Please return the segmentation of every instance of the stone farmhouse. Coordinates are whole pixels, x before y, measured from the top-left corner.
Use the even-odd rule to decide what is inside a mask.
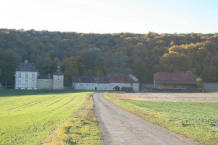
[[[157,89],[166,89],[183,88],[196,88],[196,77],[193,73],[189,72],[158,72],[154,74],[154,79],[153,77],[154,84],[154,88]]]
[[[64,75],[61,73],[60,68],[60,67],[57,68],[57,72],[56,72],[51,76],[52,75],[48,75],[48,77],[39,76],[39,75],[38,71],[33,63],[29,63],[26,59],[25,62],[18,65],[17,69],[16,67],[15,78],[15,89],[54,89],[52,90],[60,89],[64,89]]]
[[[131,90],[137,92],[139,91],[139,83],[138,79],[134,76],[132,75],[118,74],[114,74],[112,75],[108,75],[104,77],[84,77],[86,76],[78,77],[73,77],[72,80],[72,87],[77,90],[104,90],[108,91],[117,90],[117,91],[122,90]]]

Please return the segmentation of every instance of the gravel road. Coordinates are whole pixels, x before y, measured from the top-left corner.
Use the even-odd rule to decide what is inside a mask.
[[[103,94],[99,93],[98,93],[94,95],[95,109],[96,114],[99,124],[100,129],[103,134],[104,144],[107,145],[198,145],[198,143],[191,140],[183,136],[167,130],[163,128],[148,122],[134,115],[123,110],[104,99]]]

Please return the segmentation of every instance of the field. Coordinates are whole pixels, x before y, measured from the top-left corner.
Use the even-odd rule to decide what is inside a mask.
[[[115,104],[126,110],[135,114],[151,122],[159,125],[168,129],[184,135],[198,141],[203,144],[210,145],[218,145],[218,102],[194,102],[193,97],[191,102],[184,101],[182,102],[175,101],[173,98],[173,102],[166,101],[158,101],[158,99],[152,101],[138,100],[134,100],[134,98],[141,98],[145,97],[145,94],[141,94],[141,96],[134,96],[134,94],[123,94],[105,93],[105,98]],[[173,97],[173,94],[164,93],[164,95],[168,95],[168,97],[172,95]],[[183,96],[188,98],[192,96],[187,95],[183,94]],[[200,96],[195,96],[198,97]]]
[[[218,93],[214,92],[215,93],[121,93],[113,93],[113,97],[114,96],[120,99],[129,100],[133,100],[150,101],[162,101],[179,102],[218,102]]]
[[[103,145],[102,135],[101,134],[98,128],[97,120],[94,111],[94,106],[93,97],[89,97],[85,102],[77,111],[74,115],[63,123],[53,134],[46,138],[46,139],[43,143],[43,145],[54,145],[61,144],[59,145],[66,144],[74,145],[76,144],[81,145],[79,144],[88,145]]]
[[[1,94],[0,90],[0,144],[3,145],[24,145],[22,144],[34,145],[38,144],[44,140],[48,136],[63,124],[73,118],[74,114],[78,111],[81,106],[88,101],[93,101],[90,98],[90,92],[76,93],[62,92],[54,92],[56,93],[47,92],[27,91],[23,92],[24,95],[18,91],[11,91],[3,90]],[[98,132],[97,123],[92,125],[95,130],[93,136],[99,135]],[[31,93],[36,95],[30,95]],[[94,118],[96,116],[91,116]],[[90,130],[85,130],[88,132]]]

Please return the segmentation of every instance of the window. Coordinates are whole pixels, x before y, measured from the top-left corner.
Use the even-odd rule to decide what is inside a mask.
[[[21,80],[19,78],[18,83],[18,87],[21,87]]]
[[[26,78],[25,82],[26,88],[28,85],[28,80]]]
[[[21,72],[18,72],[17,75],[18,78],[21,78]]]
[[[35,74],[32,74],[32,80],[35,80]]]
[[[36,81],[32,80],[32,87],[35,87],[35,82]]]
[[[25,73],[25,79],[28,79],[28,73]]]

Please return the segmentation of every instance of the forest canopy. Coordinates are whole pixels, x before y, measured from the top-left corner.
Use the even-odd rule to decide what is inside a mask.
[[[71,80],[72,76],[103,76],[112,73],[131,73],[138,77],[141,83],[145,83],[152,82],[154,72],[171,71],[169,72],[186,71],[191,71],[199,77],[206,81],[214,82],[218,80],[218,34],[200,34],[196,33],[184,34],[159,34],[150,32],[146,34],[117,33],[115,34],[89,34],[69,32],[55,32],[28,30],[30,31],[7,29],[0,29],[0,82],[4,85],[13,86],[13,78],[16,67],[19,63],[27,59],[35,64],[41,74],[46,74],[54,72],[56,68],[60,64],[65,75],[65,85],[71,85]]]

